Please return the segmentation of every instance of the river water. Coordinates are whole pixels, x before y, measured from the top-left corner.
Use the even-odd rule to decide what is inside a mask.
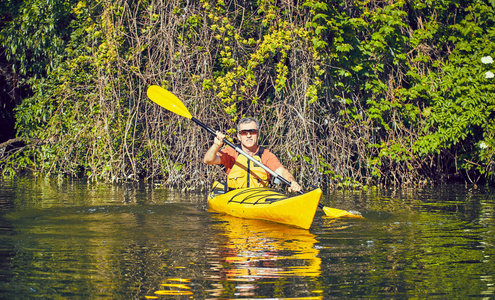
[[[495,191],[473,186],[451,185],[418,189],[395,189],[348,192],[336,191],[322,197],[325,206],[361,211],[366,220],[346,219],[329,219],[319,210],[309,231],[269,222],[240,219],[208,212],[206,194],[188,194],[147,186],[116,186],[79,182],[64,182],[19,178],[0,182],[0,299],[100,299],[315,299],[370,298],[398,299],[415,298],[461,299],[472,298],[495,299]]]

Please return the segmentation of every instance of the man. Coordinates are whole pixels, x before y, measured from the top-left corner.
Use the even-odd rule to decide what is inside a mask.
[[[250,161],[231,147],[226,147],[220,150],[223,145],[224,134],[218,131],[213,144],[209,149],[204,156],[204,163],[209,164],[221,164],[225,166],[227,175],[227,183],[230,188],[235,188],[259,186],[268,186],[270,175],[262,168]],[[301,187],[296,181],[293,175],[285,168],[282,165],[274,154],[268,150],[258,145],[259,131],[259,123],[257,119],[253,118],[244,118],[239,121],[237,129],[241,149],[284,178],[291,183],[288,191],[301,192]]]

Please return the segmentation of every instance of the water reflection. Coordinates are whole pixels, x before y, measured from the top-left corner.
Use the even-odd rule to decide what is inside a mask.
[[[23,180],[13,182],[0,182],[0,299],[95,299],[99,298],[116,299],[320,299],[379,298],[396,299],[419,298],[481,298],[490,299],[494,298],[495,242],[495,195],[492,191],[468,190],[463,186],[431,189],[405,189],[394,191],[345,192],[326,196],[324,205],[346,209],[357,209],[367,213],[366,220],[327,219],[319,211],[310,231],[269,222],[241,219],[207,212],[206,195],[188,195],[146,187],[106,186],[98,184],[78,183],[55,184],[49,181]]]
[[[215,248],[212,248],[209,257],[211,266],[207,276],[213,283],[213,288],[210,292],[212,297],[246,297],[263,296],[263,291],[270,289],[277,285],[282,286],[286,283],[288,277],[299,277],[304,278],[298,287],[300,295],[306,297],[315,295],[318,291],[318,283],[317,279],[321,274],[321,260],[318,256],[319,252],[315,246],[317,242],[315,236],[308,231],[280,224],[258,220],[247,220],[224,215],[213,215],[219,222],[213,226],[218,232],[218,241]]]
[[[166,280],[166,282],[161,284],[159,290],[155,291],[153,296],[145,296],[146,299],[159,299],[159,296],[189,296],[194,294],[190,285],[191,279],[175,278],[171,278]]]

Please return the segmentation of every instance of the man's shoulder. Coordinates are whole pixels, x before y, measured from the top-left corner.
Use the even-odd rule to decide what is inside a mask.
[[[262,146],[260,146],[260,150],[262,151],[262,156],[271,157],[276,157],[276,155],[268,149]]]
[[[273,152],[272,152],[266,147],[260,145],[259,150],[263,151],[263,153],[273,154]]]
[[[275,171],[280,167],[282,166],[278,158],[274,153],[269,150],[265,148],[261,157],[262,161],[263,165],[264,164],[273,171]]]

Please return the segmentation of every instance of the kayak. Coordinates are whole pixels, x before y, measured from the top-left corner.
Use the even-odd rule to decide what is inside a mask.
[[[262,187],[244,188],[232,190],[226,192],[223,183],[215,182],[211,191],[208,196],[209,208],[213,211],[247,219],[253,219],[266,220],[290,225],[306,229],[309,229],[313,221],[322,193],[321,189],[317,188],[303,194],[292,196],[285,195],[270,188]]]

